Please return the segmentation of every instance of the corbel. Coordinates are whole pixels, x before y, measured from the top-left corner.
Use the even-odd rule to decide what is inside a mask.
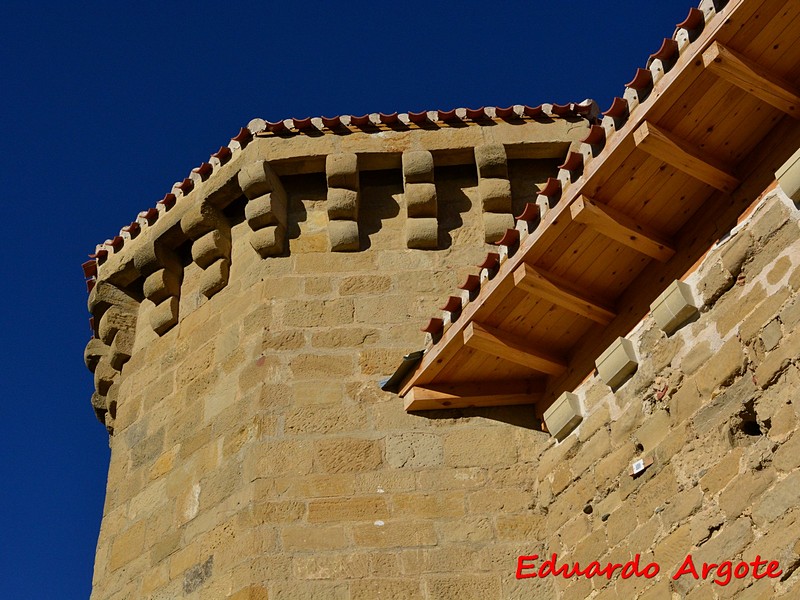
[[[182,231],[192,242],[191,253],[193,261],[203,270],[200,283],[200,292],[209,299],[227,285],[229,274],[231,246],[231,231],[230,224],[219,208],[210,203],[206,198],[190,207],[183,215],[180,223]]]
[[[437,218],[438,210],[437,194],[434,179],[434,168],[433,157],[430,151],[405,151],[402,156],[402,162],[404,189],[404,195],[407,215],[406,228],[406,242],[408,248],[421,249],[435,249],[438,245],[438,222]]]
[[[245,215],[252,232],[250,236],[250,244],[262,258],[284,254],[286,242],[288,200],[284,187],[267,161],[262,160],[247,164],[238,174],[239,185],[248,201],[245,207]]]
[[[358,163],[357,155],[353,153],[340,153],[326,156],[326,176],[328,188],[327,195],[328,229],[331,251],[357,251],[360,247],[359,239],[358,216],[360,193]]]
[[[485,242],[490,243],[497,242],[507,230],[514,227],[514,220],[512,212],[512,201],[510,181],[508,177],[507,157],[504,145],[497,143],[476,146],[474,152],[478,176],[478,188],[483,214]]]

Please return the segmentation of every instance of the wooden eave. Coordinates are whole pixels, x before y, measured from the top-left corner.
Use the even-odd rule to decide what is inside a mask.
[[[581,176],[565,186],[560,197],[532,230],[522,229],[518,245],[501,248],[501,263],[432,345],[400,390],[408,410],[503,404],[506,396],[514,403],[535,403],[538,416],[560,392],[575,388],[594,369],[594,360],[618,336],[627,334],[647,313],[649,305],[673,280],[685,274],[720,237],[730,230],[744,210],[773,181],[776,168],[800,146],[800,43],[800,3],[793,0],[733,0],[706,22],[702,32],[682,51],[675,65],[657,82],[645,100],[632,109],[626,123],[607,136],[604,149],[585,164]],[[446,389],[463,391],[462,395],[429,391]],[[520,392],[531,381],[527,400]],[[514,382],[512,395],[503,382]],[[494,381],[498,392],[490,393]]]

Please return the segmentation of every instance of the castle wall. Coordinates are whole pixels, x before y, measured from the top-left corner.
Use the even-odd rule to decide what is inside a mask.
[[[160,337],[149,327],[137,327],[133,351],[118,380],[106,505],[95,569],[93,599],[153,598],[320,599],[469,599],[555,597],[570,598],[664,598],[672,589],[691,598],[732,597],[749,585],[752,598],[797,593],[794,578],[733,579],[727,586],[670,576],[690,552],[701,562],[762,558],[778,561],[786,578],[798,564],[798,383],[800,256],[797,207],[779,191],[771,190],[739,232],[709,253],[688,281],[702,310],[697,318],[668,337],[647,317],[631,335],[640,361],[637,373],[614,393],[595,376],[577,389],[585,419],[561,444],[539,430],[529,407],[466,409],[407,415],[398,396],[380,391],[376,380],[393,372],[402,355],[421,346],[419,327],[485,255],[483,222],[474,167],[437,167],[441,250],[423,251],[406,248],[403,184],[396,172],[374,172],[361,177],[360,253],[329,253],[324,178],[315,174],[282,178],[289,198],[289,253],[264,260],[251,247],[240,203],[226,209],[232,228],[229,283],[209,300],[201,291],[202,269],[185,258],[178,324]],[[624,563],[640,553],[642,565],[656,561],[661,571],[657,578],[516,578],[520,555],[548,557],[555,552],[562,563]],[[653,463],[635,479],[627,471],[638,457]],[[148,323],[155,306],[141,302],[137,322]]]

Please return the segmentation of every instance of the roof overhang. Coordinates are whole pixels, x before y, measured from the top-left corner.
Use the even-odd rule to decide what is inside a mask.
[[[401,388],[407,410],[535,403],[538,416],[563,391],[573,389],[593,371],[595,360],[617,336],[625,335],[647,314],[649,305],[673,280],[686,274],[715,241],[736,225],[737,219],[773,180],[775,171],[800,145],[800,43],[800,3],[793,0],[736,0],[719,9],[694,10],[648,64],[649,73],[640,73],[627,85],[626,99],[617,99],[582,145],[583,169],[548,198],[549,211],[530,210],[534,223],[524,215],[502,243],[496,261],[491,259],[463,287],[462,300],[427,330],[434,336],[420,363]]]

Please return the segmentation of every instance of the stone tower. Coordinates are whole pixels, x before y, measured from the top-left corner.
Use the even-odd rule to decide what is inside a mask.
[[[706,597],[795,597],[800,590],[800,457],[799,447],[800,199],[800,53],[795,2],[702,1],[602,114],[590,103],[267,121],[256,119],[115,237],[103,243],[85,266],[93,331],[85,357],[96,383],[91,405],[110,433],[111,455],[106,502],[95,566],[92,599],[372,600],[377,599],[623,598]],[[706,577],[676,576],[690,555],[695,564],[714,563]],[[540,570],[548,559],[573,571],[559,576]]]

